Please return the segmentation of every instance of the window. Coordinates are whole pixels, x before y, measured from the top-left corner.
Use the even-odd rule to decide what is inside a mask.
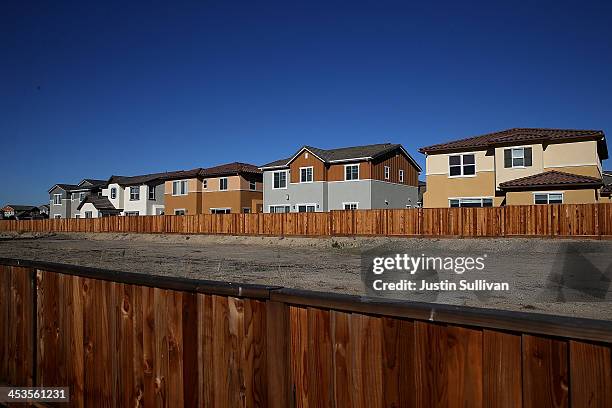
[[[111,199],[116,199],[117,197],[117,190],[114,186],[112,189],[111,187],[110,193]]]
[[[463,155],[453,155],[449,156],[449,176],[453,177],[470,176],[475,175],[475,154],[465,154]]]
[[[273,173],[273,189],[283,189],[287,188],[287,171],[278,171]]]
[[[245,207],[242,209],[242,213],[247,214],[251,213],[251,208],[247,207]]]
[[[187,195],[188,193],[188,184],[187,180],[180,180],[178,181],[173,181],[173,188],[172,195],[174,196]]]
[[[358,208],[358,203],[356,202],[345,202],[347,203],[343,203],[343,209],[346,210],[357,210]]]
[[[300,168],[300,183],[308,183],[313,181],[313,167],[304,167]]]
[[[390,167],[388,166],[384,166],[384,178],[385,180],[389,180],[390,176]]]
[[[315,212],[316,205],[314,204],[298,204],[297,206],[298,212]]]
[[[404,182],[404,170],[399,170],[399,182],[402,183]]]
[[[210,208],[211,214],[230,214],[231,209],[229,208]]]
[[[156,190],[155,186],[148,186],[148,199],[151,200],[156,200]]]
[[[139,211],[128,211],[124,213],[126,217],[127,216],[139,216]]]
[[[359,178],[359,166],[360,165],[357,164],[353,165],[345,165],[345,180],[358,180]]]
[[[203,189],[207,189],[207,179],[204,179],[202,183],[203,183]]]
[[[255,191],[256,189],[256,182],[254,181],[250,181],[249,184],[249,188],[251,191]]]
[[[80,214],[75,214],[75,218],[78,219],[80,219]]]
[[[92,211],[86,211],[85,214],[85,218],[92,218]]]
[[[532,166],[532,147],[521,147],[519,148],[514,148],[504,149],[504,168],[519,168],[528,167]]]
[[[174,215],[181,215],[181,216],[186,214],[186,210],[184,209],[175,209],[174,211]]]
[[[78,198],[78,193],[72,193],[71,196],[71,200],[77,200]]]
[[[81,192],[79,196],[79,201],[83,201],[86,197],[86,193],[85,192]]]
[[[54,215],[54,219],[61,219],[62,218],[61,215]]]
[[[56,205],[61,205],[61,194],[54,194],[53,197],[53,204]]]
[[[563,204],[563,193],[534,193],[534,204]]]
[[[289,213],[290,211],[290,206],[286,205],[279,205],[275,206],[269,206],[269,212],[272,213]]]
[[[130,201],[138,201],[140,196],[139,194],[140,190],[139,186],[131,186],[130,189]]]
[[[449,199],[449,205],[451,208],[466,207],[493,207],[493,198],[458,198],[456,199]]]
[[[220,191],[224,191],[228,190],[228,179],[226,178],[220,178],[219,181],[219,189]]]

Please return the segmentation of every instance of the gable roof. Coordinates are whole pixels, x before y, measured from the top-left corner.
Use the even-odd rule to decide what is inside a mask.
[[[382,144],[377,144],[329,149],[323,149],[306,145],[299,149],[291,158],[278,160],[266,164],[260,167],[260,169],[268,169],[286,167],[298,156],[305,150],[308,151],[325,163],[330,163],[360,160],[371,160],[398,149],[400,149],[418,170],[422,170],[418,164],[404,148],[401,144],[384,143]]]
[[[523,144],[528,142],[549,143],[557,143],[582,140],[596,140],[598,143],[598,151],[601,159],[604,160],[608,158],[608,153],[605,135],[602,130],[585,130],[563,129],[535,128],[513,128],[497,132],[432,145],[420,148],[419,152],[426,154],[456,151],[463,151],[473,149],[484,149],[504,145]]]
[[[114,212],[118,213],[122,211],[121,209],[116,209],[107,197],[103,196],[89,195],[78,205],[77,210],[81,210],[84,204],[89,203],[93,204],[96,209],[105,211]]]
[[[49,193],[57,187],[58,187],[68,192],[79,188],[77,185],[71,184],[65,184],[59,183],[61,184],[56,184],[51,187],[48,191],[48,193]]]
[[[109,184],[115,183],[124,186],[135,185],[139,185],[157,182],[161,183],[165,177],[171,176],[170,175],[175,172],[165,172],[163,173],[155,173],[142,175],[132,176],[122,176],[114,175],[109,178],[108,183]]]
[[[108,180],[88,179],[83,179],[78,185],[79,187],[83,186],[86,183],[93,187],[101,187],[106,185],[107,181]]]
[[[504,182],[499,185],[500,189],[505,190],[513,190],[543,188],[554,188],[559,187],[563,188],[572,187],[597,187],[603,184],[601,179],[592,177],[574,174],[553,170]]]
[[[204,168],[200,170],[199,175],[203,177],[211,177],[228,175],[251,174],[262,174],[262,171],[254,165],[246,163],[234,162],[208,168]]]

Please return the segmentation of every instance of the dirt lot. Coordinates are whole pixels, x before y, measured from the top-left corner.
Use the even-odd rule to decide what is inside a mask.
[[[116,234],[0,234],[0,257],[6,257],[66,263],[159,275],[168,275],[236,282],[267,284],[321,291],[374,296],[381,296],[440,303],[526,311],[612,320],[612,241],[520,239],[467,239],[333,238],[327,239]],[[375,292],[365,283],[361,260],[376,255],[406,253],[413,256],[472,257],[485,256],[485,269],[479,272],[472,271],[459,275],[441,270],[421,272],[411,278],[433,282],[485,279],[489,282],[508,282],[510,291],[451,291]]]

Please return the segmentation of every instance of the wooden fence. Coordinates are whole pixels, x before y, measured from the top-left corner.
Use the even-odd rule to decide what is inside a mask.
[[[600,204],[575,204],[512,206],[487,208],[453,208],[337,211],[318,213],[260,214],[207,214],[187,216],[163,216],[111,217],[91,219],[8,220],[0,221],[0,231],[65,232],[169,233],[292,236],[351,236],[360,235],[401,236],[476,237],[525,236],[573,237],[612,237],[612,203]]]
[[[370,299],[262,286],[230,284],[107,271],[73,266],[0,259],[0,382],[17,386],[70,386],[71,406],[127,406],[283,407],[612,407],[612,322],[419,303]]]

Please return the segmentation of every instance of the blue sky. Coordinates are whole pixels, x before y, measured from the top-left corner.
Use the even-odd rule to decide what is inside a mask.
[[[35,204],[48,201],[47,189],[56,183],[76,183],[84,178],[106,178],[113,174],[130,175],[207,166],[233,161],[261,164],[288,156],[304,143],[324,148],[383,142],[402,143],[424,167],[420,146],[512,127],[592,128],[612,132],[612,5],[608,2],[556,2],[495,5],[490,2],[317,2],[241,3],[236,1],[160,2],[22,2],[13,1],[0,5],[0,131],[3,141],[0,171],[3,176],[0,203]]]

